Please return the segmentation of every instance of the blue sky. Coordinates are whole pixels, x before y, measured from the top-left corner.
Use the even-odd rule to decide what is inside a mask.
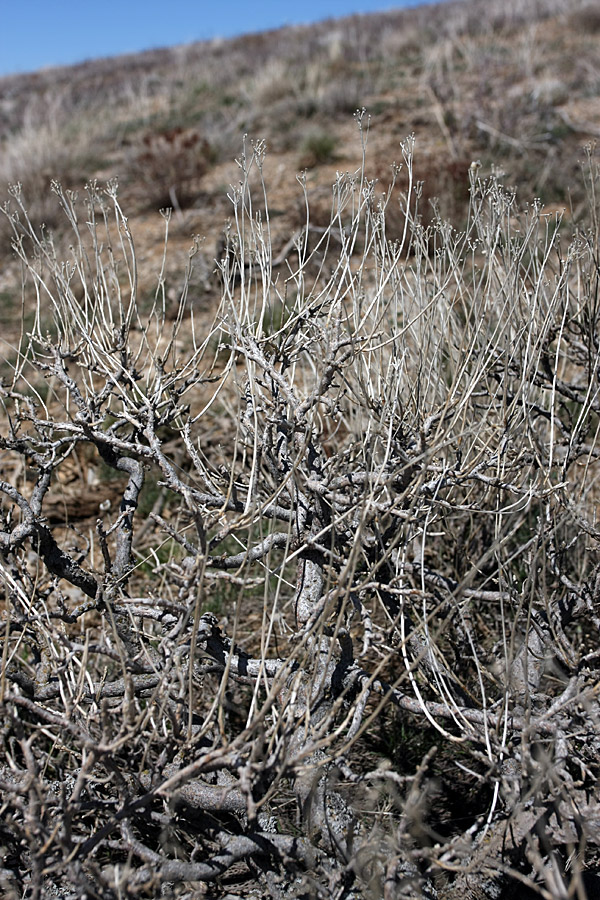
[[[233,35],[355,13],[418,5],[422,0],[398,0],[394,3],[383,0],[303,0],[299,3],[282,3],[275,0],[215,0],[211,2],[194,2],[187,0],[103,0],[99,3],[76,0],[5,0],[0,18],[0,74],[35,70],[48,66],[74,63],[88,59],[217,37],[228,37]]]

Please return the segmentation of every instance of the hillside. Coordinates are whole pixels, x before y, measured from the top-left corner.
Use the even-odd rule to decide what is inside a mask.
[[[600,130],[600,14],[595,3],[571,0],[463,0],[36,72],[0,81],[0,183],[6,191],[0,232],[0,895],[8,900],[200,900],[506,900],[593,900],[600,892],[600,533],[597,522],[600,487],[600,167],[594,141]]]
[[[461,227],[468,203],[467,171],[472,160],[480,160],[482,175],[494,169],[525,198],[540,198],[549,212],[559,209],[578,219],[584,190],[579,172],[583,144],[599,136],[600,18],[595,4],[560,0],[507,4],[498,0],[467,0],[292,28],[227,41],[195,44],[2,79],[0,83],[0,188],[7,199],[6,184],[20,182],[31,218],[54,229],[62,221],[57,201],[49,191],[51,178],[76,191],[93,178],[101,184],[115,177],[142,260],[161,260],[164,226],[157,209],[175,206],[169,264],[176,273],[195,233],[202,241],[196,264],[194,291],[200,304],[214,296],[213,271],[223,229],[232,213],[226,192],[239,179],[235,159],[241,152],[243,135],[266,142],[268,183],[275,255],[305,222],[304,199],[294,176],[304,169],[314,225],[327,225],[335,171],[355,171],[363,155],[352,113],[365,106],[370,119],[367,174],[388,189],[392,163],[401,161],[399,142],[413,132],[417,137],[414,179],[424,181],[420,212],[426,222],[432,218],[431,200],[439,197],[441,214]],[[0,222],[3,309],[10,310],[15,283],[6,222]]]

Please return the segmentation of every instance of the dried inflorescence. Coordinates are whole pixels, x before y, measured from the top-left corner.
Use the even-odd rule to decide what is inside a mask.
[[[523,210],[495,178],[471,177],[471,216],[466,232],[456,232],[438,218],[426,231],[415,217],[411,141],[403,145],[407,190],[397,199],[394,184],[383,195],[363,170],[335,182],[331,224],[314,245],[298,235],[284,274],[272,266],[262,144],[243,149],[240,184],[231,190],[235,224],[221,268],[222,302],[212,323],[194,321],[185,289],[175,319],[167,319],[162,279],[149,314],[139,313],[135,247],[114,188],[89,190],[85,229],[74,200],[56,188],[75,236],[65,261],[35,231],[13,218],[16,247],[38,306],[2,390],[1,568],[3,587],[1,882],[7,895],[116,897],[190,894],[199,883],[214,883],[216,894],[257,889],[276,897],[496,897],[516,884],[550,897],[583,890],[597,854],[597,532],[594,522],[598,420],[595,232],[579,233],[568,247],[538,206]],[[406,220],[397,241],[386,240],[386,207],[399,199]]]

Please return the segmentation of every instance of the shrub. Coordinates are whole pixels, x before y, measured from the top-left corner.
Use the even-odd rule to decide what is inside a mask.
[[[141,141],[131,152],[128,170],[129,178],[133,180],[137,196],[145,205],[156,208],[185,208],[194,200],[199,191],[200,180],[207,170],[213,157],[211,145],[196,129],[176,127],[162,132],[152,132],[145,134]]]
[[[90,187],[83,218],[70,197],[58,192],[74,234],[69,259],[59,259],[34,229],[14,219],[15,244],[39,302],[46,296],[54,321],[42,329],[38,314],[8,383],[2,383],[4,467],[0,532],[4,646],[0,686],[3,879],[7,889],[45,897],[54,889],[107,898],[168,894],[214,880],[222,893],[235,873],[241,888],[283,897],[497,897],[522,884],[544,896],[583,895],[583,867],[598,864],[597,575],[598,382],[597,225],[563,245],[558,226],[536,204],[522,209],[496,178],[471,178],[471,211],[465,232],[437,219],[426,231],[406,210],[406,230],[395,243],[385,240],[386,201],[361,171],[335,180],[331,229],[350,218],[338,241],[322,240],[328,264],[309,276],[301,241],[286,283],[273,273],[264,196],[262,144],[240,157],[242,181],[231,194],[235,225],[222,266],[223,298],[212,325],[187,314],[185,288],[174,320],[167,320],[161,291],[147,316],[138,310],[135,246],[113,186],[103,196]],[[102,508],[86,530],[51,525],[44,513],[51,485],[81,449],[124,480],[120,502]],[[400,722],[383,741],[366,744],[393,709]],[[139,500],[153,472],[161,472],[151,512]],[[412,173],[412,143],[405,143],[404,164]]]
[[[28,121],[21,129],[7,137],[3,143],[0,161],[0,183],[3,203],[9,196],[8,184],[19,185],[19,192],[26,206],[30,221],[38,228],[43,224],[48,230],[62,225],[64,217],[51,191],[51,184],[54,179],[59,178],[67,189],[82,186],[84,179],[78,177],[82,155],[88,150],[79,131],[54,122],[46,123]],[[4,218],[0,222],[0,250],[6,252],[10,246],[11,232]],[[77,125],[84,129],[84,125],[80,121]]]
[[[332,162],[335,157],[335,151],[337,144],[337,139],[331,134],[322,130],[316,130],[309,133],[303,141],[301,147],[300,166],[306,168],[311,168],[320,165]]]
[[[594,3],[584,3],[581,7],[570,12],[569,17],[569,23],[578,30],[587,34],[595,34],[600,32],[600,11]]]

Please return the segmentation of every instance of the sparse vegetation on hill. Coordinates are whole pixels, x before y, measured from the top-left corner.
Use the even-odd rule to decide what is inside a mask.
[[[5,178],[21,179],[4,211],[3,352],[0,388],[0,626],[3,636],[0,682],[0,893],[8,898],[252,897],[498,900],[505,897],[594,898],[600,881],[597,505],[600,347],[598,162],[590,138],[599,73],[593,7],[575,2],[500,4],[493,1],[448,4],[150,54],[4,80]],[[43,165],[35,146],[36,129],[48,137]],[[577,43],[577,82],[564,60]],[[35,118],[56,97],[54,116]]]
[[[308,189],[327,198],[336,169],[354,171],[360,163],[350,127],[353,111],[366,106],[372,118],[370,157],[374,175],[389,181],[389,164],[398,158],[398,143],[414,131],[420,138],[414,176],[424,182],[423,216],[429,216],[430,199],[439,198],[442,213],[458,220],[466,213],[466,172],[473,159],[480,159],[486,173],[494,166],[504,169],[508,183],[532,197],[581,213],[583,200],[578,172],[582,144],[599,133],[597,100],[600,66],[592,5],[576,0],[518,0],[467,0],[293,28],[226,41],[185,46],[0,80],[0,188],[20,180],[31,217],[54,228],[62,223],[57,202],[52,202],[49,186],[52,178],[80,191],[89,179],[119,177],[120,195],[132,222],[139,222],[145,247],[161,245],[159,207],[166,202],[181,209],[177,222],[185,241],[194,232],[206,237],[205,253],[212,270],[216,243],[229,211],[225,197],[228,184],[236,178],[233,163],[244,133],[267,141],[273,174],[269,187],[273,195],[275,249],[303,222],[291,196],[294,172],[310,165]],[[167,146],[164,171],[140,168],[137,162]],[[200,154],[189,153],[183,140],[172,146],[175,131],[201,144]],[[8,250],[9,233],[3,224],[0,247]],[[318,138],[317,154],[306,150]],[[148,170],[157,173],[149,184]]]

